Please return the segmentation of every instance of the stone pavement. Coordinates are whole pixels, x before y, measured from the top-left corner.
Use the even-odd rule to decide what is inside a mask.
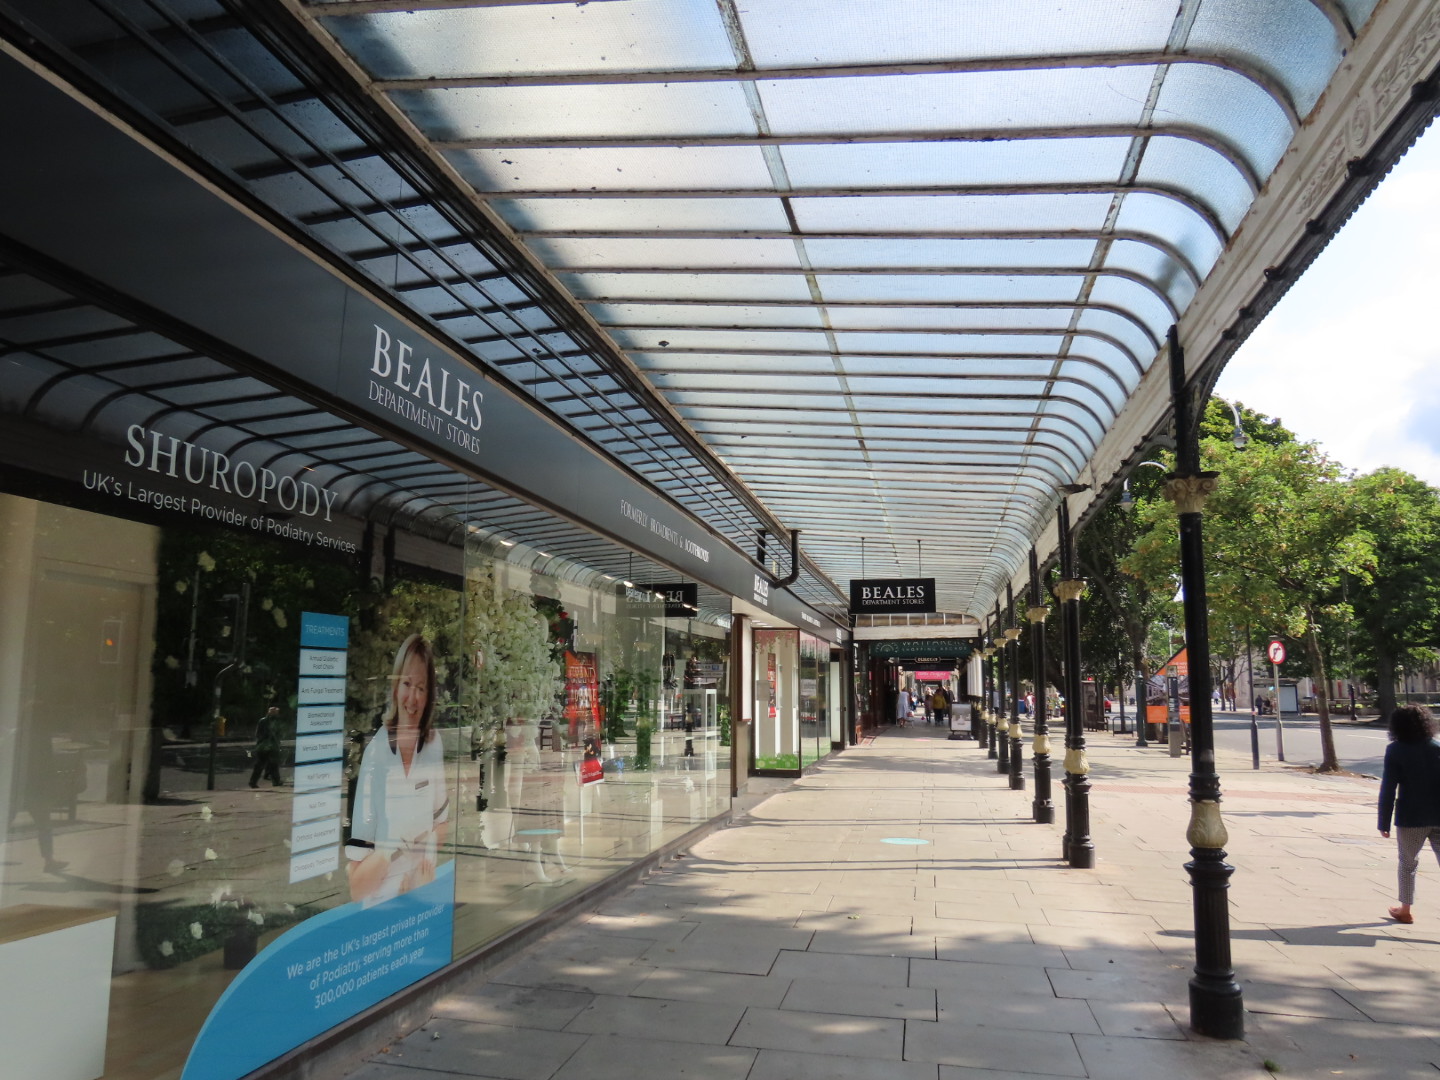
[[[440,1004],[430,1022],[365,1063],[350,1080],[434,1080],[458,1076],[524,1080],[865,1080],[1007,1080],[1040,1076],[1177,1080],[1282,1077],[1436,1080],[1440,1049],[1440,913],[1440,874],[1422,863],[1416,925],[1401,927],[1383,918],[1394,889],[1394,849],[1374,831],[1374,781],[1316,776],[1276,765],[1252,773],[1247,756],[1220,755],[1230,853],[1233,949],[1247,1008],[1245,1041],[1217,1042],[1188,1033],[1187,981],[1193,961],[1191,894],[1184,870],[1187,760],[1133,747],[1132,736],[1090,735],[1095,870],[1069,870],[1058,859],[1062,827],[1033,824],[1027,747],[1027,791],[1015,793],[972,741],[950,742],[924,724],[885,731],[872,744],[837,755],[651,876]],[[1063,794],[1056,784],[1057,820],[1063,823]]]

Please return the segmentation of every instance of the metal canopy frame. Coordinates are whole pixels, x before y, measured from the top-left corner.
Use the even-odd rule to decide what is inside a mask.
[[[1247,298],[1296,252],[1295,231],[1342,182],[1344,162],[1395,116],[1399,95],[1435,68],[1427,0],[1183,0],[1167,8],[1095,0],[1094,18],[1065,20],[1063,6],[983,2],[846,5],[809,18],[818,0],[740,6],[730,0],[191,0],[73,0],[113,19],[116,39],[78,39],[59,16],[35,35],[52,67],[101,56],[135,127],[365,287],[407,308],[442,340],[570,426],[747,549],[757,529],[806,537],[797,590],[814,604],[836,604],[857,536],[901,562],[916,540],[944,536],[950,551],[934,555],[943,609],[988,613],[1005,582],[1023,576],[1031,546],[1044,546],[1060,487],[1084,482],[1098,492],[1165,423],[1155,372],[1169,326],[1194,324],[1206,380],[1255,319]]]

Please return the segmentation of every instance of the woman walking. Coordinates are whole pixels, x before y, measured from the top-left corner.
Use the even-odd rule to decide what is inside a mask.
[[[1394,710],[1388,729],[1392,740],[1385,753],[1379,804],[1379,830],[1384,837],[1389,838],[1393,813],[1398,845],[1398,906],[1389,908],[1389,916],[1399,923],[1413,923],[1412,906],[1420,851],[1427,841],[1440,860],[1440,744],[1435,741],[1437,725],[1429,710],[1421,706],[1403,706]]]

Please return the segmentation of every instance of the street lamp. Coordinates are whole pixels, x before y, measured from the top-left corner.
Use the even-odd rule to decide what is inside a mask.
[[[1235,425],[1232,435],[1233,446],[1238,450],[1244,449],[1248,444],[1248,437],[1244,431],[1242,425],[1240,413],[1237,406],[1230,402],[1226,402],[1232,413]]]

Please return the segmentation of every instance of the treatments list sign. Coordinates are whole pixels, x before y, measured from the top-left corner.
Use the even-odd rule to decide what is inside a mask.
[[[908,613],[932,613],[936,611],[935,578],[915,578],[911,579],[851,579],[849,613],[856,615]]]

